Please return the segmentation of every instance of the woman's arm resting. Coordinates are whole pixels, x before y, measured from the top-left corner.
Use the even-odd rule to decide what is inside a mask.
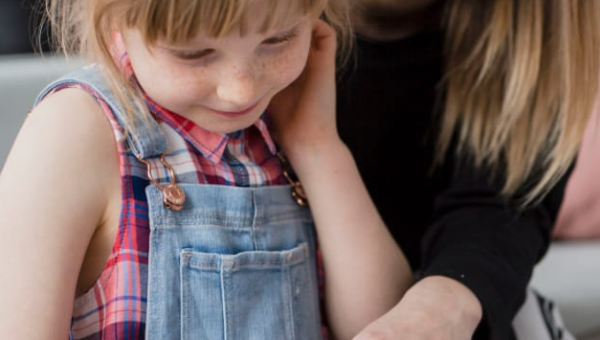
[[[543,255],[548,245],[552,226],[559,208],[568,174],[557,184],[543,201],[536,205],[523,210],[518,210],[499,195],[502,185],[502,181],[493,181],[488,170],[462,166],[460,171],[456,171],[448,185],[440,191],[436,206],[436,219],[426,235],[422,274],[426,277],[416,284],[390,313],[367,328],[364,332],[379,331],[393,332],[392,338],[403,337],[410,340],[409,334],[416,334],[414,339],[427,338],[425,333],[433,339],[471,339],[478,325],[477,333],[493,338],[504,339],[510,336],[513,319],[524,300],[526,288],[535,264]],[[451,165],[446,167],[446,171],[451,171],[455,168]],[[416,316],[419,321],[411,320],[410,315]],[[444,334],[439,333],[439,329],[445,329]],[[417,316],[429,315],[430,319]],[[453,313],[447,313],[449,306]]]
[[[385,315],[365,328],[354,340],[392,340],[400,338],[404,340],[467,340],[471,339],[476,328],[480,321],[482,314],[481,306],[477,298],[467,287],[452,279],[439,276],[432,276],[419,281],[408,291],[400,302],[390,311]]]

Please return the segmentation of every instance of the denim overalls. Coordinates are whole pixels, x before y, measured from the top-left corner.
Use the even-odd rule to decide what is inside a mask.
[[[291,197],[289,186],[241,187],[188,183],[178,177],[176,182],[185,192],[185,202],[180,212],[165,206],[163,191],[156,185],[149,185],[146,189],[150,227],[149,257],[147,281],[144,277],[136,278],[142,287],[147,287],[146,339],[153,340],[177,339],[300,339],[315,340],[322,339],[317,287],[314,225],[308,209],[299,207]],[[126,141],[134,154],[152,165],[150,169],[162,167],[158,157],[164,153],[167,163],[171,156],[170,144],[181,142],[181,137],[173,130],[167,131],[153,120],[148,122],[141,119],[128,122],[95,65],[75,72],[51,84],[38,96],[38,101],[53,90],[76,84],[83,85],[108,105],[121,126],[134,126]],[[175,180],[170,175],[162,176],[150,173],[150,177],[154,176],[162,187]],[[143,161],[135,166],[146,168]]]

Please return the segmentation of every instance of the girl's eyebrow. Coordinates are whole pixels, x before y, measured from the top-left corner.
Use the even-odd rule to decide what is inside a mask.
[[[285,28],[273,30],[274,31],[273,35],[276,35],[282,33],[286,33],[291,32],[296,29],[300,26],[307,20],[306,16],[303,16],[302,18],[290,25]]]
[[[297,30],[302,25],[303,21],[302,19],[301,21],[296,23],[292,26],[288,28],[282,30],[278,30],[278,31],[270,35],[271,36],[285,35],[293,32]]]

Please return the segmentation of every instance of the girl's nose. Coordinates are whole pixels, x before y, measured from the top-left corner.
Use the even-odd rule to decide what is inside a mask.
[[[255,103],[257,99],[257,83],[251,71],[242,71],[234,72],[224,76],[224,79],[220,79],[216,92],[220,100],[230,103],[232,107],[231,110],[242,110]]]

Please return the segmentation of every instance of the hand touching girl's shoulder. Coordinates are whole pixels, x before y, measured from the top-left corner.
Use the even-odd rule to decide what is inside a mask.
[[[65,89],[47,97],[28,116],[17,138],[0,177],[0,256],[3,260],[0,265],[3,278],[0,283],[0,334],[11,334],[11,339],[67,338],[72,308],[81,267],[89,245],[95,234],[104,224],[115,224],[119,209],[114,209],[115,203],[119,201],[120,191],[118,157],[112,132],[100,108],[91,96],[79,89]],[[28,323],[35,322],[36,327],[23,326],[26,319]]]

